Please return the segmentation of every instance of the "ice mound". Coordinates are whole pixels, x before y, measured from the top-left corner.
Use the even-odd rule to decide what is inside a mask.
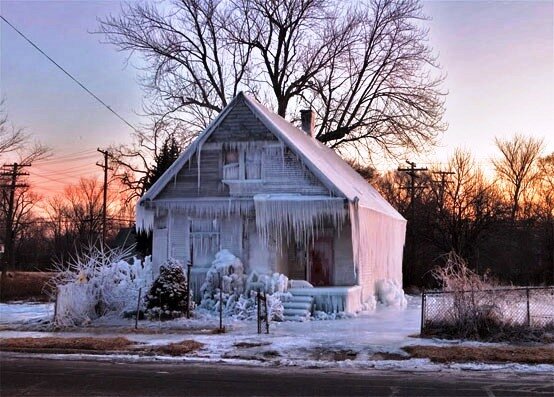
[[[405,296],[402,288],[397,281],[388,279],[384,279],[376,281],[376,290],[377,300],[384,305],[389,306],[403,308],[407,307],[407,300]]]

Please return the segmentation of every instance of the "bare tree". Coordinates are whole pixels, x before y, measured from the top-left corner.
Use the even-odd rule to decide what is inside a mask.
[[[434,141],[437,133],[445,128],[442,118],[443,112],[443,93],[440,88],[443,78],[438,72],[439,66],[426,42],[428,31],[421,27],[424,19],[419,1],[410,0],[374,0],[361,7],[351,17],[348,44],[345,51],[332,58],[330,63],[313,81],[313,87],[307,94],[321,121],[317,134],[318,139],[334,147],[351,147],[371,153],[371,147],[376,144],[386,153],[393,154],[398,150],[408,149],[418,151]]]
[[[429,195],[430,202],[435,204],[427,207],[431,212],[429,217],[430,223],[430,235],[435,245],[445,252],[453,251],[462,256],[471,257],[479,240],[489,231],[498,220],[503,209],[499,203],[501,199],[495,185],[486,179],[469,152],[457,150],[449,160],[447,167],[455,173],[447,180],[430,184]]]
[[[9,153],[21,149],[23,143],[29,139],[29,135],[25,134],[22,128],[18,128],[10,124],[9,122],[7,113],[5,109],[5,101],[3,98],[0,102],[0,155]]]
[[[516,219],[520,213],[522,204],[526,199],[526,195],[531,192],[531,188],[540,176],[537,166],[537,162],[544,147],[543,140],[517,134],[509,140],[495,139],[496,145],[500,152],[500,156],[496,159],[493,159],[493,164],[499,179],[504,183],[506,191],[508,192],[511,205],[511,217],[512,221]]]
[[[174,122],[184,127],[186,132],[193,133],[204,127],[239,91],[247,88],[243,83],[247,77],[250,49],[225,38],[223,26],[227,23],[221,2],[210,0],[183,0],[173,1],[165,11],[153,4],[139,2],[126,4],[122,9],[122,16],[111,16],[100,22],[100,30],[106,37],[109,42],[116,45],[120,51],[140,53],[146,64],[142,70],[142,83],[150,99],[145,110],[156,117],[156,122]]]
[[[112,148],[110,156],[114,171],[112,176],[123,185],[121,192],[125,194],[125,203],[132,203],[144,193],[178,157],[180,153],[180,149],[185,143],[181,140],[182,136],[174,131],[169,130],[158,123],[150,133],[142,132],[135,133],[133,145],[122,145]]]
[[[241,90],[252,92],[263,102],[270,104],[283,117],[296,112],[298,106],[311,105],[319,114],[318,139],[336,148],[352,146],[364,153],[376,143],[390,155],[400,148],[418,150],[432,142],[437,133],[446,127],[441,120],[443,112],[443,96],[437,62],[426,43],[427,30],[421,27],[424,18],[419,0],[368,0],[358,4],[332,2],[328,0],[291,0],[275,1],[253,0],[175,0],[165,7],[133,2],[122,9],[122,16],[108,18],[100,22],[100,32],[121,51],[140,54],[146,62],[142,82],[149,95],[146,111],[160,120],[176,124],[183,134],[195,134]]]

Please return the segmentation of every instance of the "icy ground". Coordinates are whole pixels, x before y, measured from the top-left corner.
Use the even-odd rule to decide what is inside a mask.
[[[31,331],[31,324],[40,325],[52,317],[52,305],[20,303],[0,305],[0,338],[17,337],[42,337],[51,336],[64,337],[87,336],[124,336],[133,341],[150,345],[160,345],[191,339],[204,343],[204,348],[186,357],[159,357],[133,355],[103,356],[89,356],[95,359],[136,361],[149,360],[220,362],[247,365],[284,366],[297,366],[315,368],[344,368],[355,370],[363,370],[368,368],[416,371],[471,370],[542,372],[554,372],[554,365],[492,364],[475,363],[461,364],[434,364],[426,359],[408,359],[401,347],[412,344],[453,345],[479,345],[475,342],[449,341],[417,338],[420,324],[420,297],[408,297],[408,307],[404,309],[380,306],[375,311],[344,319],[300,322],[271,323],[269,335],[264,334],[258,335],[256,321],[237,321],[223,319],[228,332],[214,335],[210,331],[218,327],[218,319],[206,314],[197,313],[197,319],[181,319],[165,322],[139,321],[139,331],[129,331],[135,321],[112,318],[85,328],[80,328],[73,332],[49,332]],[[81,355],[75,358],[90,357]]]
[[[0,303],[0,330],[9,325],[12,326],[20,324],[22,325],[35,323],[43,321],[47,321],[53,317],[54,311],[53,303],[20,302],[14,302],[10,303]]]

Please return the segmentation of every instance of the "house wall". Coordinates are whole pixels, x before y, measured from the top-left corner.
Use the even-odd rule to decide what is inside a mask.
[[[350,217],[353,221],[352,231],[353,237],[353,249],[354,261],[357,265],[359,286],[362,286],[362,296],[365,302],[375,294],[376,282],[383,279],[396,281],[401,287],[402,283],[402,259],[406,222],[402,220],[396,220],[371,209],[363,208],[355,209],[351,208]]]
[[[346,221],[340,231],[336,231],[334,235],[334,270],[333,275],[334,285],[339,286],[350,286],[356,284],[356,279],[355,270],[353,264],[353,258],[351,226],[349,221]]]

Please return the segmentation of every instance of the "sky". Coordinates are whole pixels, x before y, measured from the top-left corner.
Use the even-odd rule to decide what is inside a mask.
[[[432,19],[428,22],[430,44],[434,49],[447,76],[443,87],[447,90],[445,121],[450,125],[433,152],[414,158],[420,166],[443,161],[458,147],[470,150],[484,167],[495,153],[494,137],[508,138],[517,133],[544,138],[547,152],[554,152],[554,1],[453,1],[438,0],[423,2],[425,13]],[[44,195],[60,193],[66,183],[76,183],[81,176],[100,175],[100,168],[94,165],[102,156],[95,149],[129,141],[132,130],[125,124],[97,102],[19,36],[6,23],[0,22],[0,96],[4,98],[10,121],[52,148],[53,156],[48,160],[34,164],[30,169],[33,185]],[[143,97],[135,67],[127,62],[126,54],[117,52],[113,46],[102,43],[103,36],[91,33],[98,27],[97,19],[119,12],[119,1],[8,1],[0,0],[0,13],[133,125],[138,125],[142,120],[140,114]]]

